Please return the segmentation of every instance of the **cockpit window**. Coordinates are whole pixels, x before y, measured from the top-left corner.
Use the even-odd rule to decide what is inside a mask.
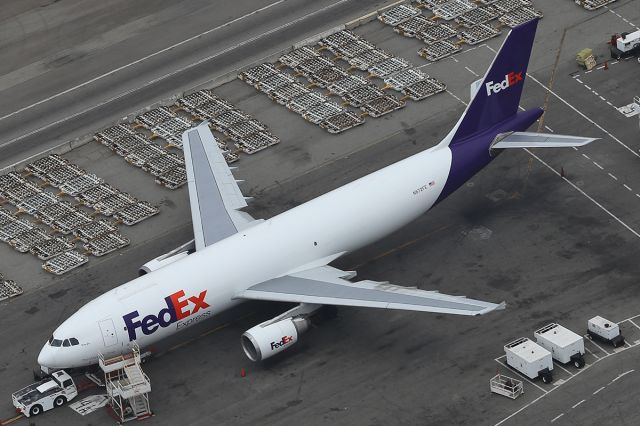
[[[63,342],[63,347],[67,347],[71,346],[69,339],[65,339]]]
[[[52,336],[48,339],[48,343],[51,344],[53,340],[53,335],[50,335]]]
[[[60,347],[62,345],[62,341],[57,339],[52,339],[50,343],[52,347]]]
[[[79,345],[79,341],[75,338],[70,338],[69,340],[72,346]]]

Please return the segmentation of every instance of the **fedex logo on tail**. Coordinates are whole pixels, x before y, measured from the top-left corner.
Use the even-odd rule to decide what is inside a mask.
[[[136,330],[140,328],[145,336],[153,333],[160,327],[165,328],[172,324],[192,316],[200,311],[210,307],[210,305],[204,301],[207,291],[203,291],[197,296],[186,297],[184,289],[165,297],[165,302],[167,307],[160,310],[157,315],[151,314],[146,316],[140,320],[136,320],[141,314],[136,310],[122,316],[131,342],[137,338]],[[195,318],[190,318],[190,320],[196,320],[211,315],[205,311],[202,315]]]
[[[511,72],[505,75],[505,77],[503,81],[496,83],[490,81],[485,84],[487,96],[497,93],[509,87],[514,85],[523,80],[523,71],[519,72]]]

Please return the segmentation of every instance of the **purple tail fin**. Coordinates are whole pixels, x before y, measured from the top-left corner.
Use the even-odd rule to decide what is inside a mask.
[[[454,145],[459,141],[481,130],[485,129],[513,116],[517,113],[537,26],[538,20],[536,19],[516,27],[509,33],[478,88],[475,96],[454,129],[455,132],[448,145]]]

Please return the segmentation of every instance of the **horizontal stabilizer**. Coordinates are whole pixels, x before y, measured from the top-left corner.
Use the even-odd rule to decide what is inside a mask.
[[[347,272],[327,266],[269,280],[251,287],[239,293],[236,298],[287,302],[382,308],[464,315],[480,315],[505,307],[504,303],[497,304],[429,291],[367,280],[352,283],[342,278]]]
[[[496,149],[523,148],[555,148],[583,146],[596,140],[599,138],[591,138],[575,136],[551,134],[530,132],[513,132],[491,146],[491,148]]]

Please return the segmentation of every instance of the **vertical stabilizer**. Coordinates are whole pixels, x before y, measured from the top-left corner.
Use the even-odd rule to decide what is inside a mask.
[[[475,95],[458,122],[447,138],[442,142],[448,145],[455,145],[457,142],[513,116],[517,113],[537,26],[539,20],[535,19],[514,28],[507,36],[488,70],[482,79]]]

